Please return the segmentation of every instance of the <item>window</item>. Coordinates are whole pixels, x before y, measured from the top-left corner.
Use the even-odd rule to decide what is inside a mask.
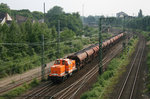
[[[60,60],[56,60],[55,63],[56,64],[60,64]]]
[[[63,59],[62,64],[63,65],[65,65],[65,61]]]
[[[71,64],[71,61],[68,61],[68,64]]]

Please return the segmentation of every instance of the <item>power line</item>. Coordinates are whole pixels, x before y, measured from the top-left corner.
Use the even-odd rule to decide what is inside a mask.
[[[30,60],[22,64],[20,62],[19,65],[20,66],[34,62],[39,60],[40,62],[40,58],[41,59],[44,57],[40,57],[35,60],[30,61],[32,60]],[[44,58],[45,58],[50,55],[56,54],[57,52],[56,50],[55,53],[49,54],[47,54]],[[5,67],[7,68],[16,69],[18,67]],[[14,64],[16,64],[15,62]],[[8,62],[7,61],[7,63],[8,63]],[[3,66],[4,66],[4,65],[3,64]]]
[[[42,45],[39,43],[0,43],[0,45]]]
[[[44,59],[45,58],[50,55],[56,54],[57,52],[58,51],[53,51],[53,53],[49,54],[50,52],[51,51],[44,53],[45,55]],[[11,61],[1,62],[1,66],[3,64],[5,64],[13,62],[15,63],[19,61],[17,60],[15,60]],[[41,57],[36,60],[31,61],[31,60],[23,64],[23,65],[26,64],[36,61],[42,58],[43,57],[38,56],[36,57]],[[22,60],[18,60],[20,61]]]
[[[43,44],[41,43],[0,43],[0,45],[27,45],[40,46]],[[47,42],[49,43],[45,42],[44,46],[45,45],[57,44],[56,40],[55,43],[51,43],[53,42],[55,41],[53,41],[51,42]],[[67,43],[71,42],[75,42],[73,41],[64,41],[59,43],[63,44],[61,43],[66,43],[69,42]]]

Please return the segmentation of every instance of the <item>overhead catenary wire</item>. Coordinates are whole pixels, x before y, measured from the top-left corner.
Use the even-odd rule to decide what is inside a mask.
[[[0,43],[0,45],[42,45],[39,43]]]
[[[59,51],[55,51],[49,50],[51,51],[47,51],[44,53],[47,58],[48,55],[52,55],[57,53]],[[17,62],[21,60],[8,60],[10,61],[0,62],[0,64],[3,64],[13,62]],[[66,42],[65,43],[69,43],[70,41]],[[68,45],[72,47],[72,43],[71,45]],[[51,53],[53,54],[48,54]],[[63,43],[65,42],[61,42]],[[5,44],[4,42],[3,44]],[[9,45],[11,45],[10,43]],[[0,44],[1,44],[1,43],[0,42]],[[40,46],[41,46],[41,45],[40,44]],[[40,54],[40,53],[39,52],[39,54]]]
[[[28,45],[26,44],[31,45],[32,45],[36,46],[38,46],[36,45],[41,46],[41,44],[37,42],[33,43],[0,43],[0,45]],[[77,40],[73,40],[71,41],[66,41],[60,42],[60,44],[65,43],[63,44],[69,43],[71,43]],[[54,53],[58,51],[53,51],[52,54],[48,54],[52,52],[51,51],[47,51],[49,52],[43,53],[46,54],[48,56],[49,55],[55,54],[57,53]],[[11,61],[6,61],[7,63],[12,62],[18,62],[18,60],[15,60]],[[43,45],[52,45],[50,44],[44,43],[46,44]],[[72,45],[67,45],[70,46],[72,47],[74,45],[70,44]],[[57,44],[57,42],[55,43],[51,43],[53,44]],[[3,63],[5,62],[1,62],[1,64]]]
[[[5,43],[0,43],[0,45],[30,45],[33,46],[31,45],[36,46],[41,46],[43,44],[41,43],[7,43],[3,42]],[[57,44],[57,42],[52,42],[54,43],[50,42],[47,42],[49,43],[45,42],[44,46],[45,45]],[[60,44],[65,43],[74,42],[74,40],[70,41],[66,41],[60,42]]]
[[[14,45],[18,46],[22,45],[20,46],[25,45],[37,46],[41,46],[42,43],[37,42],[31,43],[27,43],[29,42],[25,43],[24,42],[22,43],[11,43],[7,42],[9,43],[0,43],[0,45]],[[75,42],[77,40],[67,41],[69,40],[60,42],[60,44],[65,43],[63,44]],[[52,43],[48,42],[48,43],[46,41],[44,45],[46,45],[57,44],[57,42],[53,41],[50,41],[54,43]],[[51,52],[48,52],[47,57],[49,55],[56,54],[54,53],[58,51],[53,51],[52,54],[48,54]],[[11,61],[6,61],[7,63],[12,62],[17,62],[19,60],[15,60]],[[50,43],[51,44],[47,44],[49,43]],[[72,44],[71,43],[71,45],[72,45]],[[46,51],[46,53],[47,53],[47,52]]]

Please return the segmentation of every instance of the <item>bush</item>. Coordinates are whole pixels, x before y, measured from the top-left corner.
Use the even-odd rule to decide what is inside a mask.
[[[39,85],[39,79],[38,81],[35,77],[32,82],[30,84],[31,87],[35,87],[35,86]]]
[[[39,66],[40,62],[39,56],[38,55],[34,55],[34,56],[22,58],[23,59],[17,59],[13,61],[3,62],[1,62],[0,67],[0,78],[7,77],[5,76],[12,75],[18,73],[19,74],[24,72],[35,67]]]
[[[147,60],[148,72],[147,77],[148,81],[147,82],[147,92],[150,92],[150,50],[148,51]],[[150,49],[150,45],[148,45],[148,49]]]
[[[110,78],[114,75],[113,71],[107,71],[103,73],[102,77],[104,80],[108,80]]]

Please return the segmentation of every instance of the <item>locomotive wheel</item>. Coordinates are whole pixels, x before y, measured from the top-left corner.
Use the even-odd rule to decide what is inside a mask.
[[[69,76],[72,76],[72,73],[70,73]]]
[[[47,80],[50,80],[50,77],[49,74]]]

